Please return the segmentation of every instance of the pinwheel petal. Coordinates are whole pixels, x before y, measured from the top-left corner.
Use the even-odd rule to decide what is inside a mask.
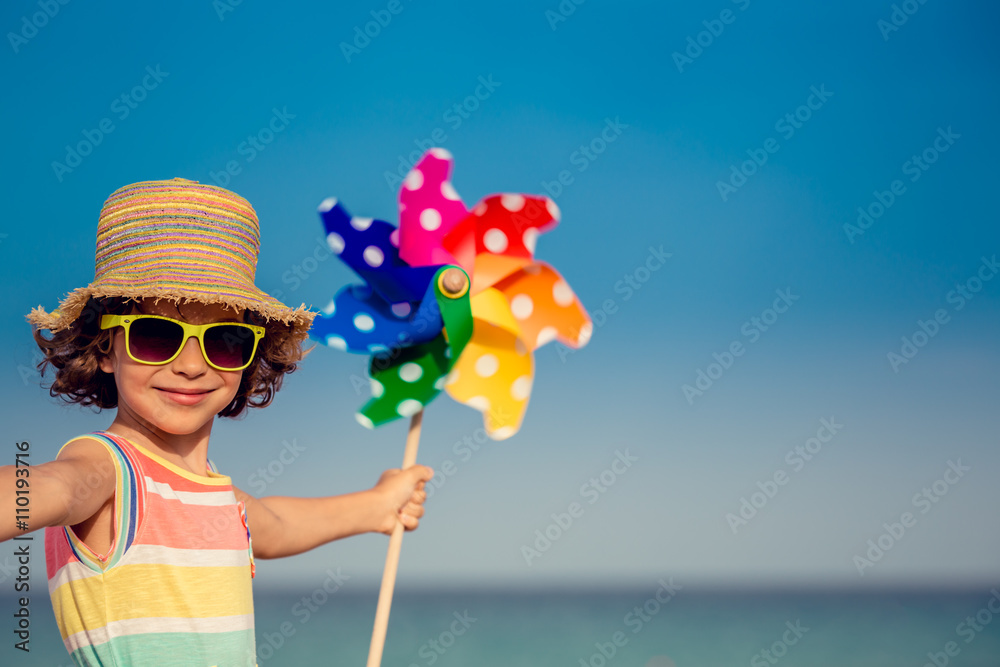
[[[497,194],[485,198],[471,211],[476,220],[476,256],[484,253],[529,259],[533,258],[538,236],[555,228],[558,223],[558,210],[550,198],[516,194]]]
[[[453,159],[448,151],[436,147],[427,152],[406,177],[399,195],[400,229],[385,221],[353,217],[333,198],[320,206],[330,248],[368,284],[342,289],[314,322],[310,335],[342,350],[373,353],[369,369],[373,397],[356,416],[368,428],[417,413],[444,389],[456,400],[482,411],[487,435],[498,441],[519,431],[531,392],[534,366],[532,351],[555,338],[573,348],[587,344],[593,329],[589,316],[568,284],[552,266],[534,260],[538,237],[558,225],[560,210],[550,198],[512,193],[489,195],[468,211],[450,182]],[[467,274],[457,284],[454,279],[456,270]]]
[[[414,302],[422,298],[437,267],[412,267],[400,258],[399,251],[394,242],[396,229],[391,223],[376,219],[351,216],[343,205],[331,198],[326,200],[320,205],[319,210],[327,235],[327,241],[330,248],[340,259],[389,303]]]
[[[449,179],[453,160],[451,154],[444,149],[436,148],[428,151],[409,173],[403,183],[399,198],[400,206],[400,256],[412,267],[448,264],[461,264],[441,243],[443,238],[469,214]],[[462,265],[467,272],[471,272],[471,266]]]
[[[477,318],[473,320],[473,335],[462,356],[454,366],[445,384],[446,391],[454,399],[484,413],[484,429],[493,440],[503,440],[515,434],[520,428],[530,395],[533,378],[533,358],[520,338],[506,328]]]
[[[516,321],[522,338],[526,341],[531,351],[554,339],[572,348],[578,348],[586,345],[592,335],[593,327],[589,316],[576,295],[559,273],[546,262],[533,262],[495,284],[495,290],[502,293],[509,304],[511,313]]]
[[[357,420],[367,427],[372,428],[399,418],[411,416],[431,402],[442,390],[451,362],[447,355],[448,345],[441,333],[430,342],[375,355],[371,361],[369,371],[373,398],[356,414]]]
[[[405,302],[390,304],[366,285],[351,285],[342,288],[335,297],[314,319],[310,331],[310,337],[321,341],[329,346],[355,353],[375,353],[399,347],[430,341],[440,334],[442,322],[440,309],[435,298],[434,285],[429,285],[422,300],[415,303]]]

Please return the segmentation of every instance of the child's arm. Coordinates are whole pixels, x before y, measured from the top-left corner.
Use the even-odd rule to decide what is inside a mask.
[[[275,558],[295,555],[334,540],[367,532],[378,532],[390,534],[397,523],[401,522],[407,530],[415,530],[424,511],[423,503],[426,498],[424,485],[434,474],[427,466],[416,465],[401,471],[397,469],[385,471],[373,489],[344,495],[316,498],[304,498],[273,496],[257,499],[234,487],[237,498],[246,502],[247,519],[251,531],[254,554],[257,558]]]
[[[94,515],[113,494],[116,481],[114,464],[104,447],[91,439],[79,439],[71,442],[64,447],[55,461],[30,467],[0,466],[0,541],[5,541],[19,535],[49,526],[74,525]],[[27,531],[18,527],[18,520],[26,515]],[[17,513],[17,507],[27,507],[27,512]],[[23,499],[21,506],[17,505],[18,491]]]

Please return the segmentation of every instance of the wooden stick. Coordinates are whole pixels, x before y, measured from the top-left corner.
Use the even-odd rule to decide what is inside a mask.
[[[397,523],[390,537],[376,613],[368,660],[367,667],[380,667],[384,647],[391,604],[398,567],[404,530],[402,523]],[[402,468],[405,469],[415,464],[418,450],[423,409],[412,416],[406,443]]]

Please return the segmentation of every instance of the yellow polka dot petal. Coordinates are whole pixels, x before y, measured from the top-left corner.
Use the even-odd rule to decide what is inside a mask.
[[[474,316],[472,337],[450,374],[445,390],[455,400],[483,412],[485,429],[492,439],[501,440],[511,436],[519,429],[528,403],[533,375],[533,358],[524,342],[518,336],[516,323],[505,298],[495,290],[490,289],[472,298]],[[478,312],[484,317],[475,317],[478,305]]]

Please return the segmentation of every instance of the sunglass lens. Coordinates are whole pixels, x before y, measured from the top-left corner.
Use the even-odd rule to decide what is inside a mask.
[[[183,330],[178,324],[165,320],[144,318],[136,320],[131,324],[129,339],[130,350],[132,355],[139,360],[154,363],[166,361],[178,350],[182,342]]]
[[[255,346],[255,335],[253,331],[246,327],[231,325],[222,325],[213,327],[205,331],[204,340],[206,354],[214,365],[227,369],[235,369],[247,365],[251,360]]]

